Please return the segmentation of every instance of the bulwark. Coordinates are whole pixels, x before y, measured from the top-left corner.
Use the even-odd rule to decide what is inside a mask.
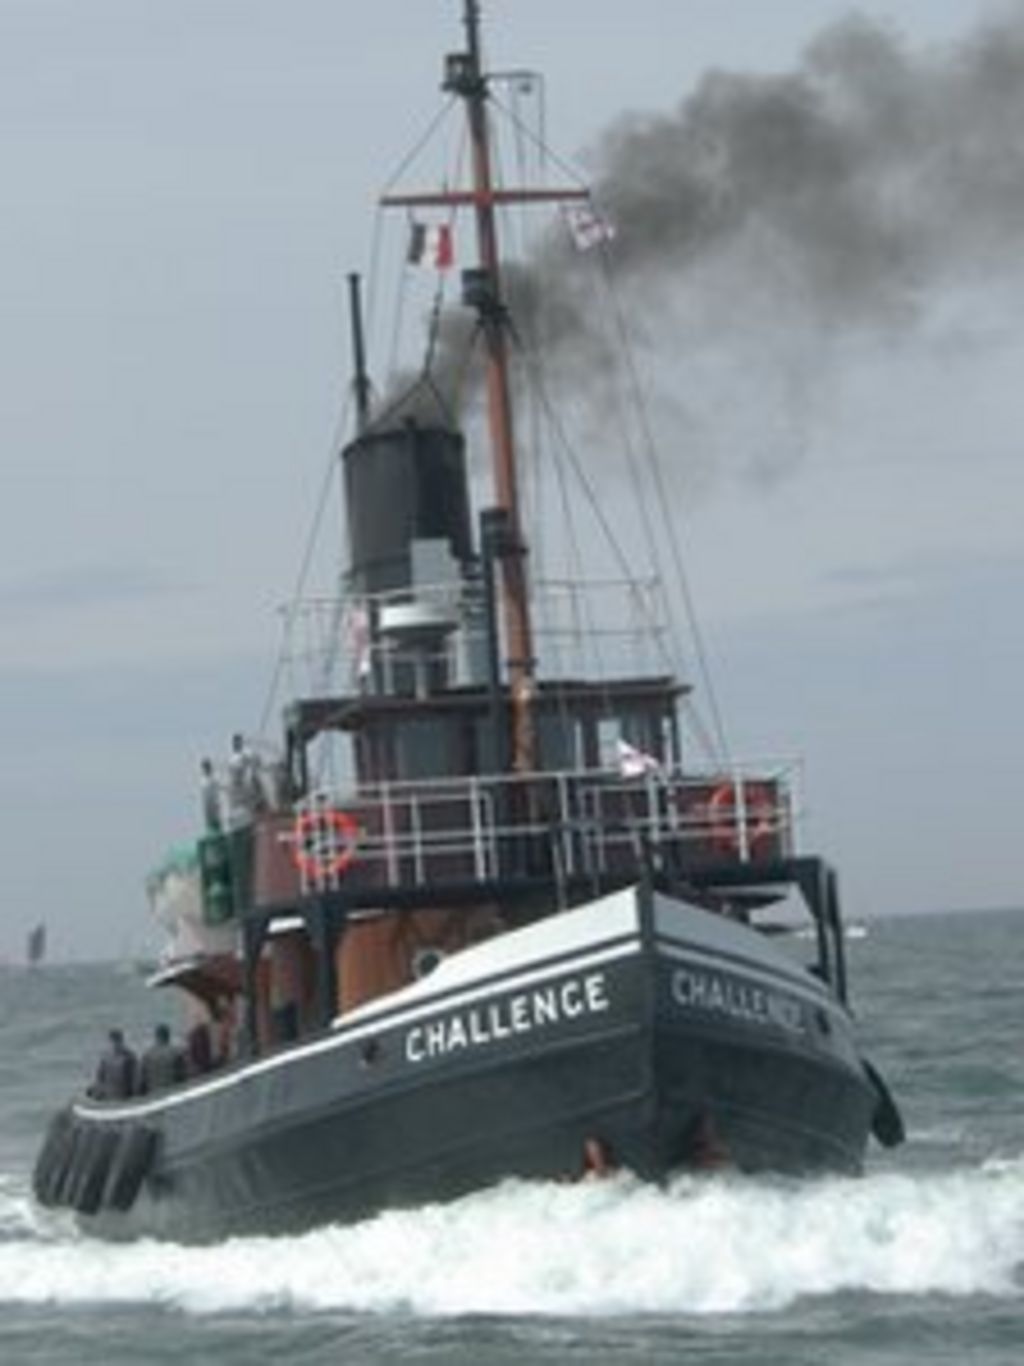
[[[588,1015],[606,1012],[610,1005],[605,972],[569,977],[559,983],[536,988],[444,1016],[435,1021],[410,1028],[405,1034],[404,1055],[409,1063],[418,1063],[464,1049],[485,1046]]]

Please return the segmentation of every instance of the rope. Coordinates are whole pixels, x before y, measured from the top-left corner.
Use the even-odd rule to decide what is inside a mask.
[[[490,92],[490,103],[495,108],[521,131],[527,140],[531,141],[544,159],[548,160],[579,188],[589,191],[589,185],[579,172],[560,156],[547,144],[542,133],[537,135],[520,119],[516,113]]]
[[[633,402],[650,471],[654,479],[665,533],[693,641],[699,671],[711,714],[719,757],[729,764],[730,749],[722,715],[713,683],[706,649],[679,543],[681,537],[669,514],[670,505],[656,445],[647,414],[631,341],[613,279],[608,255],[603,245],[600,249],[603,272],[626,364]]]
[[[587,478],[582,465],[552,405],[537,366],[527,357],[526,362],[532,381],[536,385],[538,396],[551,429],[567,458],[590,507],[599,528],[606,539],[625,581],[631,581],[635,578],[632,568],[596,495],[592,485]],[[671,669],[672,661],[668,654],[663,654],[664,663]],[[649,624],[653,629],[657,623],[649,618]],[[510,329],[514,340],[518,341],[514,329]],[[657,639],[657,632],[652,629],[652,633]]]
[[[728,763],[729,748],[723,717],[712,680],[707,651],[678,542],[678,532],[669,519],[667,492],[654,439],[647,416],[631,343],[611,277],[609,256],[603,243],[600,248],[603,271],[632,391],[633,404],[640,426],[645,452],[656,486],[669,549],[694,647],[697,665],[712,717],[714,739],[707,733],[692,703],[688,708],[703,741],[712,755],[716,753]],[[573,167],[549,147],[543,134],[537,135],[520,119],[516,110],[507,106],[491,92],[491,103],[572,182],[584,189],[590,188]],[[639,499],[641,518],[648,524],[646,505],[641,493]],[[583,479],[580,480],[589,498],[594,497]],[[614,551],[618,553],[618,546],[611,537]],[[638,488],[642,488],[643,480],[637,480]],[[627,442],[627,453],[631,453],[631,445]],[[653,548],[656,542],[652,536],[650,544]]]
[[[287,650],[293,628],[295,607],[302,597],[310,570],[335,470],[336,461],[343,433],[348,427],[353,396],[349,393],[343,406],[336,425],[328,459],[321,484],[319,497],[289,604],[288,630],[273,669],[267,695],[261,715],[257,733],[262,740],[265,734],[270,715],[287,659]]]
[[[398,165],[395,171],[385,183],[380,197],[385,197],[416,159],[431,139],[440,125],[451,111],[460,98],[453,93],[442,105],[430,122],[421,136]]]

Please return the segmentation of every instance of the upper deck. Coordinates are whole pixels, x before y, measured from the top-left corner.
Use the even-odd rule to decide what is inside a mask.
[[[374,895],[429,888],[468,891],[513,882],[548,882],[553,889],[633,881],[651,867],[670,869],[677,877],[719,865],[768,865],[795,855],[799,786],[792,765],[761,765],[747,772],[693,774],[662,766],[641,755],[627,756],[618,768],[564,770],[518,775],[486,775],[320,789],[297,801],[294,812],[264,815],[254,825],[252,904],[258,909],[286,905],[327,891],[345,891],[364,903]]]

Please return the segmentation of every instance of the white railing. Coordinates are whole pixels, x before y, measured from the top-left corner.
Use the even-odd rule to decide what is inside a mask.
[[[388,592],[301,599],[282,609],[285,629],[284,658],[289,669],[304,680],[301,690],[324,691],[333,683],[347,688],[389,691],[401,669],[440,670],[451,682],[483,682],[486,668],[486,628],[481,584],[472,580],[455,580],[444,583],[415,585]],[[670,671],[671,654],[662,587],[658,579],[579,581],[539,580],[530,585],[534,632],[541,674],[546,678],[621,673],[634,675]],[[422,614],[425,629],[387,627],[414,605]]]
[[[521,869],[567,878],[612,875],[668,854],[680,864],[711,858],[747,863],[795,854],[799,801],[799,772],[795,763],[741,765],[727,773],[683,773],[658,767],[632,778],[612,768],[400,782],[319,791],[297,804],[294,840],[302,893],[336,889],[351,882],[393,889],[442,882],[489,881]]]

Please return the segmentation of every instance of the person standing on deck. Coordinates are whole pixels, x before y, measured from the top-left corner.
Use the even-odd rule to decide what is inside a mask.
[[[214,772],[212,761],[208,758],[203,758],[201,762],[201,771],[200,788],[204,826],[206,834],[217,834],[222,831],[223,825],[220,788]]]
[[[122,1031],[117,1027],[109,1031],[107,1048],[100,1057],[94,1082],[88,1092],[94,1098],[104,1100],[127,1099],[135,1093],[138,1067],[136,1055],[125,1044]]]
[[[140,1069],[139,1094],[148,1094],[168,1088],[184,1080],[186,1076],[186,1063],[183,1051],[171,1043],[169,1027],[165,1024],[158,1024],[154,1031],[154,1042],[143,1055]]]
[[[266,809],[266,799],[261,777],[259,760],[245,744],[242,734],[236,732],[232,737],[232,745],[228,763],[228,823],[230,829],[237,829],[251,821],[253,817]]]

